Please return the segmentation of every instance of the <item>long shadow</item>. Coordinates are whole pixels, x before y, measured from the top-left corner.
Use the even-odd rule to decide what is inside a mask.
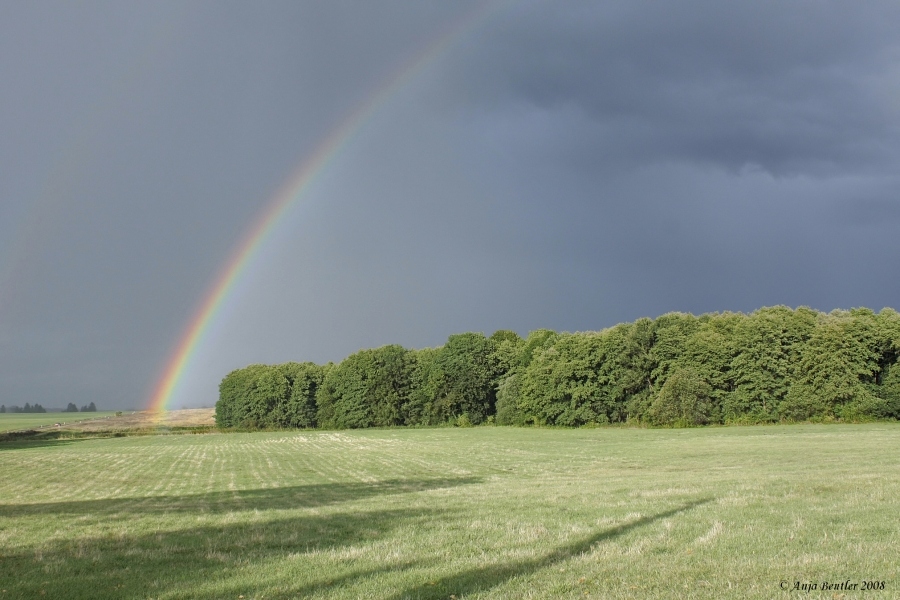
[[[680,507],[638,519],[634,521],[602,531],[590,536],[563,546],[543,556],[530,560],[489,566],[469,570],[428,583],[411,588],[391,597],[392,600],[424,600],[445,599],[453,596],[457,597],[493,588],[517,576],[526,575],[590,551],[594,545],[623,535],[632,530],[710,502],[713,498],[705,498],[688,503]]]
[[[301,597],[323,589],[331,589],[380,573],[414,568],[419,562],[388,564],[375,568],[352,570],[353,561],[337,562],[322,553],[352,545],[366,544],[384,537],[401,525],[415,527],[432,521],[437,511],[399,509],[296,517],[261,521],[252,520],[161,532],[144,532],[134,535],[118,533],[40,543],[16,553],[3,552],[0,585],[5,598],[142,598],[162,596],[191,598],[256,597],[262,572],[267,590],[266,597]],[[301,561],[295,571],[286,571],[283,566],[292,559]],[[328,573],[314,568],[316,563],[332,566]],[[265,563],[280,563],[280,567],[266,570]]]
[[[80,429],[75,426],[66,426],[61,429],[52,428],[48,429],[27,429],[4,432],[0,433],[0,451],[64,445],[78,441],[83,441],[112,438],[129,437],[140,437],[171,434],[176,435],[213,433],[216,429],[212,426],[172,426],[159,425],[138,428],[124,429]]]
[[[246,510],[286,509],[317,507],[384,495],[408,493],[480,483],[483,479],[476,477],[458,477],[454,478],[397,479],[371,483],[354,482],[318,484],[247,490],[221,491],[199,494],[153,496],[24,504],[0,504],[0,517],[17,517],[33,515],[74,514],[103,516],[121,514],[156,514],[173,513],[214,514]]]
[[[44,447],[58,447],[68,445],[80,441],[85,441],[92,438],[86,437],[68,437],[55,432],[51,435],[46,434],[49,432],[43,432],[32,430],[23,430],[21,431],[13,431],[0,433],[0,451],[8,451],[22,449],[30,449]]]
[[[377,568],[358,570],[340,575],[321,577],[316,581],[303,584],[290,583],[284,584],[278,589],[266,588],[264,597],[268,599],[276,599],[293,600],[306,598],[318,592],[325,590],[335,590],[383,573],[395,574],[423,566],[423,561],[419,560],[386,565]],[[233,583],[227,586],[227,591],[217,590],[213,592],[204,593],[194,589],[183,590],[186,596],[194,600],[218,600],[222,598],[238,598],[242,595],[248,598],[253,598],[258,589],[237,583]]]

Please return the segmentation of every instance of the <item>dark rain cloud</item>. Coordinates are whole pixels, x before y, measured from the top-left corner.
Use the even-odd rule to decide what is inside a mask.
[[[398,343],[416,347],[441,344],[450,333],[468,330],[593,329],[669,311],[747,310],[780,303],[820,308],[896,305],[900,285],[888,270],[900,225],[898,162],[900,147],[900,9],[895,3],[783,2],[567,2],[508,2],[456,38],[366,120],[274,232],[227,300],[195,357],[176,405],[212,404],[222,375],[252,362],[339,360],[359,348]],[[236,245],[290,173],[357,107],[479,3],[401,2],[328,2],[93,4],[8,4],[0,7],[0,161],[0,403],[87,404],[122,407],[143,405],[194,311]]]
[[[675,3],[617,2],[609,3],[571,2],[562,4],[522,4],[496,34],[483,41],[483,59],[466,64],[460,76],[470,84],[477,83],[486,94],[464,96],[485,103],[491,115],[519,109],[523,115],[547,113],[556,121],[553,133],[564,136],[569,158],[589,169],[670,160],[709,163],[733,170],[762,169],[778,176],[798,175],[829,176],[850,172],[889,172],[896,162],[898,144],[897,59],[900,54],[900,36],[895,25],[900,21],[900,10],[895,3],[852,4],[832,2],[758,3],[679,2]]]

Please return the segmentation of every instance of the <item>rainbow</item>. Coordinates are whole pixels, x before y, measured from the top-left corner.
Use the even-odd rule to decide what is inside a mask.
[[[312,155],[297,167],[277,192],[231,254],[193,315],[171,355],[147,405],[146,410],[159,413],[166,409],[214,321],[237,283],[258,255],[263,244],[294,204],[299,201],[317,178],[373,115],[399,90],[452,45],[457,38],[481,24],[500,10],[501,4],[488,2],[479,6],[454,23],[425,48],[395,71],[319,143]]]

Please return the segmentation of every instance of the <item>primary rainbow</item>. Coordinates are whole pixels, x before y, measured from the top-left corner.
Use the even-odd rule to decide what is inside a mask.
[[[499,4],[486,3],[480,6],[455,23],[421,52],[398,69],[319,143],[311,157],[299,165],[276,194],[230,256],[194,314],[169,360],[147,406],[147,410],[157,412],[165,410],[210,327],[236,283],[254,260],[264,242],[287,212],[304,194],[316,178],[373,114],[406,83],[449,47],[456,38],[484,21],[499,8]]]

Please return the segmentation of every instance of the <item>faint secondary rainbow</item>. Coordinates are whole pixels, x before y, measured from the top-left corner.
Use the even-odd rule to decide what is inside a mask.
[[[281,220],[352,137],[392,96],[425,67],[444,52],[459,36],[483,23],[506,3],[488,2],[475,9],[456,22],[434,41],[398,69],[320,142],[311,156],[301,163],[275,195],[232,253],[194,314],[169,360],[147,406],[147,410],[158,412],[166,409],[210,327],[235,285],[253,262],[263,244]]]

